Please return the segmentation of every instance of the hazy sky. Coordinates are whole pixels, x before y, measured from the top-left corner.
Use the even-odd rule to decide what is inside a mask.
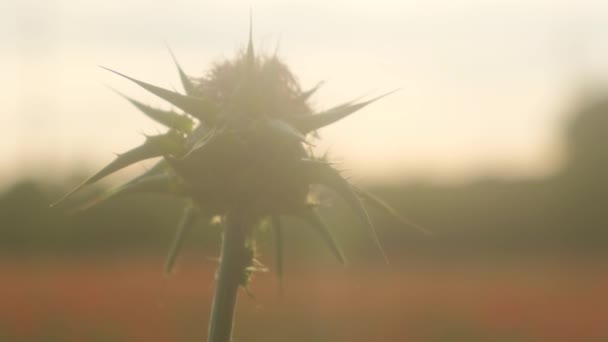
[[[558,137],[582,74],[603,80],[608,74],[608,1],[511,0],[357,1],[218,1],[4,0],[0,3],[0,95],[2,134],[0,148],[0,183],[5,183],[31,169],[43,169],[47,175],[63,175],[80,166],[95,170],[111,160],[114,152],[123,152],[142,140],[141,132],[152,133],[160,128],[106,88],[107,84],[143,101],[168,108],[166,104],[125,81],[96,67],[100,64],[164,87],[180,85],[164,42],[170,44],[188,73],[201,76],[213,60],[231,55],[246,43],[250,6],[254,14],[254,40],[259,49],[272,52],[277,48],[306,88],[323,79],[328,82],[314,100],[318,109],[361,96],[370,96],[399,87],[401,91],[323,131],[319,151],[329,150],[357,180],[375,180],[386,176],[456,181],[486,174],[509,176],[539,176],[551,169],[559,157]]]

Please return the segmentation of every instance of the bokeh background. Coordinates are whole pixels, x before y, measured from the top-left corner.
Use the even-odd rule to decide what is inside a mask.
[[[198,1],[3,0],[0,4],[0,106],[0,301],[0,341],[204,341],[221,228],[203,223],[188,240],[173,276],[163,275],[163,260],[183,203],[175,199],[149,196],[120,198],[73,216],[47,206],[115,156],[143,140],[141,134],[162,130],[106,87],[110,86],[153,105],[169,108],[165,103],[97,67],[101,64],[163,87],[180,84],[166,46],[170,45],[189,75],[203,75],[213,61],[231,56],[246,43],[250,7],[254,14],[254,41],[260,50],[281,55],[306,88],[327,80],[313,101],[319,110],[350,99],[400,88],[397,93],[322,131],[316,149],[338,162],[352,181],[378,194],[408,218],[436,233],[430,238],[379,213],[372,213],[392,264],[386,266],[342,202],[328,198],[323,209],[346,249],[348,267],[339,266],[316,238],[296,225],[287,233],[287,266],[282,288],[273,274],[272,234],[261,230],[261,259],[272,272],[258,275],[252,285],[253,299],[243,293],[238,307],[236,341],[608,341],[608,148],[608,4],[604,1],[545,0],[319,1],[236,1],[223,3]],[[109,178],[90,191],[102,191],[147,168],[145,162]]]

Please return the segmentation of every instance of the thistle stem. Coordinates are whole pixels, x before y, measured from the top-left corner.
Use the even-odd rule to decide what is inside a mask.
[[[251,230],[252,222],[247,216],[242,213],[235,212],[227,215],[225,224],[220,263],[217,275],[216,288],[212,306],[209,325],[208,342],[230,342],[232,333],[234,315],[237,299],[238,289],[244,282],[246,278],[246,268],[252,264],[253,253],[246,243],[249,232]]]

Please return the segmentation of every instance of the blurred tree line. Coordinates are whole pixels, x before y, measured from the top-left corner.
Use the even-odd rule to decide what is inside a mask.
[[[565,164],[553,176],[542,179],[512,181],[496,179],[487,179],[460,186],[441,186],[426,184],[398,184],[370,189],[406,216],[422,224],[436,233],[431,237],[425,236],[412,229],[404,229],[391,218],[371,211],[389,254],[440,256],[518,255],[549,252],[588,254],[600,253],[608,247],[608,149],[605,144],[608,133],[608,96],[594,96],[581,102],[565,129]],[[0,252],[6,254],[22,254],[51,253],[59,255],[94,253],[164,251],[172,238],[183,202],[179,199],[136,195],[110,200],[87,211],[71,215],[48,206],[67,190],[57,185],[22,180],[0,195]],[[357,249],[359,255],[371,255],[373,248],[366,243],[365,234],[350,217],[346,208],[338,203],[328,212],[328,220],[351,249]],[[201,222],[201,228],[194,231],[188,244],[196,244],[201,251],[217,248],[220,229]],[[287,233],[301,235],[297,229]]]

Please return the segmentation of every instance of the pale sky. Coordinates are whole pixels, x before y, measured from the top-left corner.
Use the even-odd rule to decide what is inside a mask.
[[[319,109],[351,99],[401,88],[398,92],[323,131],[319,151],[329,150],[357,182],[399,178],[449,182],[467,180],[478,176],[535,177],[549,173],[559,160],[559,134],[583,74],[602,80],[608,77],[608,1],[511,0],[355,1],[218,1],[2,0],[0,7],[0,104],[3,109],[0,119],[4,133],[0,138],[0,186],[36,169],[51,177],[64,177],[79,168],[95,170],[142,140],[141,132],[153,133],[160,128],[105,87],[109,85],[145,102],[169,108],[162,100],[97,67],[102,64],[158,86],[179,87],[179,81],[164,42],[170,45],[189,75],[202,75],[217,58],[229,57],[246,43],[250,6],[254,15],[254,41],[258,48],[272,53],[276,47],[306,88],[326,79],[327,83],[313,100]]]

